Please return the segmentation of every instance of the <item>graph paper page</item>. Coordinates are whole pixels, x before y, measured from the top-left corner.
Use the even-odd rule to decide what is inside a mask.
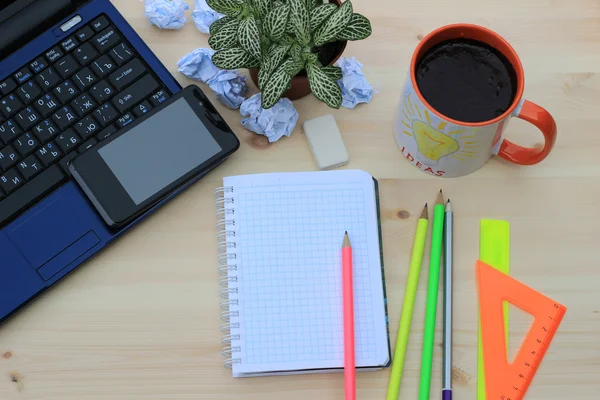
[[[344,232],[348,231],[353,249],[353,262],[356,365],[370,367],[385,365],[388,359],[388,347],[374,183],[371,176],[361,171],[328,171],[322,172],[263,174],[225,178],[225,186],[234,188],[236,247],[238,274],[240,340],[235,343],[239,348],[240,363],[233,365],[233,376],[271,371],[337,368],[343,367],[343,323],[341,249]]]

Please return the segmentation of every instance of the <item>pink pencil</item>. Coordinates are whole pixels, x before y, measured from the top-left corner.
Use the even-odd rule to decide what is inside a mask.
[[[342,268],[343,290],[343,306],[344,338],[344,365],[345,387],[345,400],[356,400],[356,394],[355,360],[354,329],[353,285],[352,272],[352,249],[347,231],[344,237],[342,248]]]

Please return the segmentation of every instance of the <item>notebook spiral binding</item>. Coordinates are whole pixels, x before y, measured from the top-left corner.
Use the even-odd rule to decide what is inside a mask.
[[[238,273],[235,238],[236,234],[235,225],[235,201],[232,187],[219,187],[215,191],[217,238],[219,283],[221,287],[220,295],[221,299],[220,306],[222,311],[221,316],[222,321],[221,330],[223,334],[221,342],[224,346],[221,354],[225,357],[224,366],[230,368],[235,364],[241,363],[241,359],[236,356],[242,350],[239,345],[240,335],[238,288]]]

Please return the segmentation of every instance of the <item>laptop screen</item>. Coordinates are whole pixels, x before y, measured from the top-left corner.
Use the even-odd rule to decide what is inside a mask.
[[[33,39],[42,32],[57,22],[68,13],[74,11],[80,0],[0,0],[0,59],[2,59],[15,49]]]

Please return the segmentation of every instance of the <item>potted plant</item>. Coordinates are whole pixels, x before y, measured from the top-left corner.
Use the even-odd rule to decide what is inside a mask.
[[[211,25],[209,44],[215,52],[211,59],[217,67],[224,69],[248,68],[252,78],[262,93],[262,108],[271,108],[282,96],[295,100],[312,92],[317,98],[333,108],[339,108],[342,102],[342,94],[337,82],[342,76],[341,68],[333,65],[342,54],[348,40],[363,40],[372,33],[370,21],[361,14],[354,13],[351,1],[331,0],[328,4],[319,0],[207,0],[208,6],[225,16]]]

